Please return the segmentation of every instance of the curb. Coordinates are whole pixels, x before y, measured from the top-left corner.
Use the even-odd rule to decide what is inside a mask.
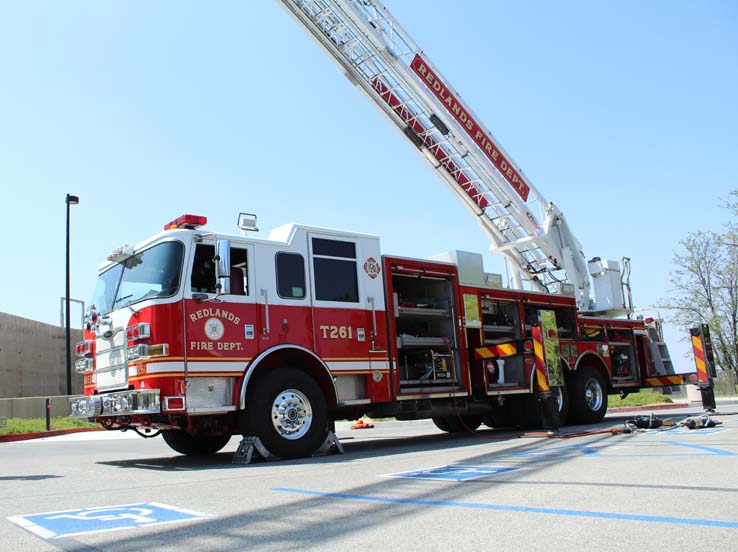
[[[606,410],[610,413],[631,412],[647,410],[661,410],[670,409],[687,408],[691,405],[688,403],[661,403],[657,404],[629,407],[619,407]]]
[[[56,430],[32,433],[0,435],[0,443],[28,440],[64,435],[74,433],[96,431],[104,431],[104,428],[77,428],[60,430]]]

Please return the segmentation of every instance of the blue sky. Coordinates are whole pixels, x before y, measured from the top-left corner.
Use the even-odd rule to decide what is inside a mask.
[[[0,281],[0,311],[56,324],[64,290],[65,193],[81,196],[72,213],[72,297],[89,301],[99,263],[118,245],[137,243],[183,212],[207,215],[210,229],[234,231],[238,211],[257,212],[263,232],[290,221],[379,234],[384,253],[421,257],[452,249],[485,252],[489,245],[484,232],[407,143],[274,0],[243,2],[173,2],[20,1],[0,3],[0,174],[6,242]],[[634,301],[640,307],[652,306],[668,293],[672,252],[689,230],[719,230],[730,214],[719,205],[738,184],[738,3],[727,1],[592,2],[386,0],[389,9],[530,178],[544,197],[562,208],[588,257],[632,257]],[[674,328],[666,334],[674,356],[686,371],[692,365]],[[486,253],[486,270],[504,272],[500,259]]]

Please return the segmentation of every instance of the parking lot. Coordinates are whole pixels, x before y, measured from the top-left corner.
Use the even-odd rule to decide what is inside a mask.
[[[473,435],[451,435],[440,432],[430,421],[376,423],[374,429],[352,430],[346,422],[336,428],[346,453],[295,461],[255,462],[246,466],[230,463],[240,439],[234,437],[223,452],[203,460],[175,455],[160,438],[143,439],[132,433],[98,432],[0,444],[0,550],[184,550],[387,549],[428,550],[485,548],[527,550],[589,549],[594,550],[735,550],[738,537],[738,426],[738,406],[725,405],[713,419],[724,423],[716,427],[691,430],[682,427],[614,435],[606,430],[621,427],[634,413],[612,415],[597,426],[566,428],[564,432],[594,432],[570,438],[552,438],[539,434],[524,436],[484,429]],[[677,421],[702,412],[697,408],[656,412],[661,419]]]

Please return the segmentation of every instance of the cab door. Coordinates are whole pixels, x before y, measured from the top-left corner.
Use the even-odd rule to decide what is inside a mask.
[[[212,242],[196,244],[190,272],[189,289],[185,294],[185,355],[187,376],[198,376],[240,374],[248,361],[258,354],[257,328],[256,289],[254,284],[255,264],[253,244],[231,243],[230,253],[230,293],[216,294],[215,272],[213,264],[215,248]]]
[[[389,386],[383,292],[379,272],[380,268],[378,246],[375,240],[358,237],[313,233],[308,233],[308,243],[312,283],[311,296],[314,326],[314,349],[328,365],[335,376],[340,400],[363,400],[370,396],[376,400],[385,400],[389,395]]]
[[[279,248],[264,247],[258,249],[259,275],[256,283],[258,323],[257,339],[259,350],[264,351],[274,347],[286,344],[295,345],[313,350],[313,322],[309,288],[308,267],[306,250],[301,247],[294,246]]]

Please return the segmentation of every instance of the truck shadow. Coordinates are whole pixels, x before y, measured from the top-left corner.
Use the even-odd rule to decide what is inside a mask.
[[[510,513],[510,507],[470,502],[484,500],[487,495],[476,494],[500,486],[560,486],[563,492],[572,485],[595,488],[662,489],[672,493],[679,490],[736,493],[738,488],[720,488],[679,485],[637,484],[632,482],[594,481],[546,481],[543,474],[548,467],[582,458],[577,449],[585,446],[604,451],[614,446],[635,443],[632,435],[601,434],[555,442],[545,438],[530,439],[508,436],[502,432],[485,430],[476,435],[459,436],[443,434],[423,435],[410,438],[345,441],[345,455],[279,462],[278,465],[331,464],[420,451],[451,449],[462,453],[455,463],[461,466],[512,465],[521,469],[464,482],[377,477],[369,483],[328,489],[312,489],[307,478],[299,488],[273,488],[264,500],[244,500],[239,513],[199,521],[188,529],[160,527],[141,535],[110,535],[106,547],[123,550],[155,548],[163,542],[176,542],[180,549],[196,545],[204,535],[217,535],[217,548],[225,550],[258,549],[330,549],[352,535],[366,530],[367,519],[375,529],[389,531],[426,514],[429,507],[457,508],[477,505],[492,507],[485,515],[496,517],[495,508],[504,509],[507,517],[529,515],[524,512]],[[243,477],[252,476],[272,463],[258,463],[246,467],[229,465],[230,453],[222,453],[205,462],[179,457],[109,463],[105,464],[130,469],[239,469]],[[477,530],[494,539],[495,523],[488,523]],[[590,429],[603,429],[618,422],[610,418],[607,423]],[[479,445],[486,437],[491,446],[480,452]],[[572,451],[571,455],[549,453],[559,449]],[[235,486],[241,475],[233,477]],[[248,495],[248,486],[244,485],[244,494]],[[569,428],[573,432],[585,428]],[[464,457],[465,449],[471,453]]]
[[[250,469],[279,465],[300,465],[331,464],[379,457],[387,455],[455,448],[473,447],[485,442],[491,443],[507,443],[521,441],[529,443],[519,445],[516,454],[524,454],[532,438],[541,439],[545,442],[561,439],[563,443],[567,436],[590,432],[604,431],[609,428],[622,427],[630,417],[626,416],[614,416],[598,424],[565,427],[558,438],[546,439],[540,431],[527,432],[519,428],[489,429],[483,427],[472,433],[457,434],[441,433],[429,428],[433,433],[422,435],[404,435],[400,432],[390,435],[386,432],[372,433],[373,430],[362,430],[349,433],[345,431],[339,432],[339,437],[344,449],[344,454],[329,453],[325,455],[302,459],[288,460],[263,460],[255,453],[249,465],[233,464],[232,460],[240,438],[235,436],[222,452],[207,456],[161,455],[144,458],[98,462],[98,464],[122,468],[161,471],[196,471]]]

